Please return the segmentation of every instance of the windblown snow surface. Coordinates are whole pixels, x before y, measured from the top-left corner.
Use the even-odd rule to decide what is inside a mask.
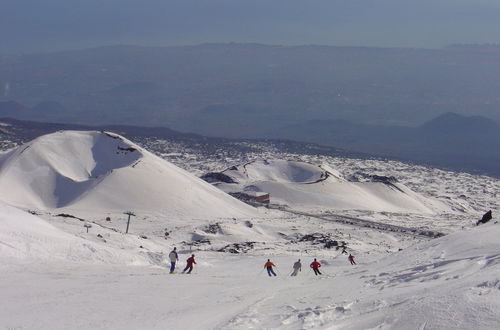
[[[116,135],[96,132],[61,132],[40,138],[0,156],[0,328],[11,329],[498,329],[500,325],[500,227],[497,214],[499,183],[497,179],[450,173],[447,180],[430,174],[419,179],[446,186],[464,179],[466,189],[485,193],[463,199],[449,192],[440,196],[427,191],[407,178],[394,189],[380,182],[362,185],[347,179],[338,159],[307,164],[280,160],[256,163],[249,176],[240,176],[241,189],[265,181],[275,185],[279,209],[251,208],[203,181]],[[362,217],[366,220],[409,227],[418,226],[448,233],[444,237],[432,239],[426,236],[379,227],[367,227],[336,221],[336,214]],[[362,190],[364,195],[354,195],[342,205],[331,195],[325,203],[312,185],[320,184],[325,194],[335,193],[334,186],[341,183],[355,191]],[[176,245],[180,257],[176,274],[168,274],[167,254]],[[478,227],[473,226],[487,204],[492,206],[494,219]],[[351,265],[333,243],[346,242],[348,253],[355,254],[357,265]],[[192,274],[181,274],[185,259],[195,253],[197,263]],[[316,277],[308,267],[314,257],[321,262],[323,275]],[[268,258],[276,264],[277,277],[268,277],[263,266]],[[397,168],[405,175],[403,163],[369,163],[369,166]],[[292,264],[300,258],[303,265],[298,277],[289,276]],[[136,212],[126,234],[128,209]],[[323,180],[325,171],[331,174],[328,180]],[[303,202],[296,205],[291,196]],[[309,188],[292,189],[303,185]]]

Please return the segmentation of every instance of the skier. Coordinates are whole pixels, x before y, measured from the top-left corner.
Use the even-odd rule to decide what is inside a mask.
[[[321,266],[321,264],[317,261],[316,257],[313,262],[310,265],[310,266],[313,270],[316,276],[319,274],[319,275],[323,275],[322,274],[319,270],[319,269]]]
[[[185,273],[187,269],[188,270],[187,274],[190,274],[193,269],[193,264],[196,264],[196,262],[194,258],[195,256],[193,253],[191,257],[187,259],[187,264],[185,268],[182,273]]]
[[[277,276],[275,272],[274,273],[272,266],[276,267],[275,264],[274,264],[269,260],[271,259],[268,259],[264,266],[265,269],[266,267],[269,276],[271,277],[272,275]]]
[[[349,253],[348,259],[351,264],[352,265],[356,265],[356,262],[354,260],[354,256],[353,256],[350,254]]]
[[[295,262],[293,266],[293,273],[292,271],[291,276],[295,276],[297,275],[300,270],[301,272],[301,262],[299,258],[298,261]]]
[[[176,247],[174,247],[172,251],[169,254],[169,258],[171,263],[170,270],[170,274],[174,273],[176,262],[177,260],[178,262],[178,255],[176,249]]]
[[[476,227],[477,226],[482,223],[483,224],[484,224],[491,220],[492,218],[492,211],[490,210],[484,214],[481,220],[480,220],[476,223]]]

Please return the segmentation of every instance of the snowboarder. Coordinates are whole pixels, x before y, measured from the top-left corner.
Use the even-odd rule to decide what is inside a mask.
[[[300,270],[301,272],[301,262],[299,258],[298,261],[295,262],[293,266],[293,273],[292,271],[291,276],[295,276],[297,275]]]
[[[270,260],[269,258],[263,267],[266,268],[269,276],[271,277],[272,275],[277,276],[273,269],[273,266],[276,267]]]
[[[187,260],[187,264],[183,272],[184,273],[188,270],[187,274],[190,274],[193,269],[193,264],[196,264],[196,262],[194,258],[195,256],[193,253]]]
[[[178,260],[178,255],[176,249],[176,247],[174,247],[172,251],[169,254],[170,264],[171,262],[170,270],[170,274],[174,273],[176,263]]]
[[[352,265],[356,265],[356,262],[354,260],[354,256],[353,256],[350,254],[349,253],[348,259],[351,264]]]
[[[492,212],[490,209],[489,211],[485,213],[482,217],[483,218],[476,223],[477,226],[482,223],[483,224],[484,224],[491,220],[492,218]]]
[[[313,262],[310,265],[310,266],[313,270],[316,276],[319,274],[319,275],[323,275],[322,274],[319,270],[319,269],[321,266],[321,264],[317,261],[316,257]]]

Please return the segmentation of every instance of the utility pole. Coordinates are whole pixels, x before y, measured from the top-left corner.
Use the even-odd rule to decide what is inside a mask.
[[[127,215],[128,215],[127,227],[126,228],[126,233],[128,233],[130,221],[131,220],[131,216],[136,216],[133,212],[129,211],[123,213]]]

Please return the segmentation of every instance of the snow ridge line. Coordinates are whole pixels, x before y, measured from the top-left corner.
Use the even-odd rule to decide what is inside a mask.
[[[277,209],[292,214],[306,216],[328,221],[334,221],[353,226],[357,226],[390,232],[397,232],[417,237],[422,236],[432,238],[438,238],[446,235],[445,233],[429,230],[422,230],[415,228],[399,226],[358,218],[340,215],[335,215],[325,216],[304,212],[292,210],[282,206],[269,205],[268,208]]]

